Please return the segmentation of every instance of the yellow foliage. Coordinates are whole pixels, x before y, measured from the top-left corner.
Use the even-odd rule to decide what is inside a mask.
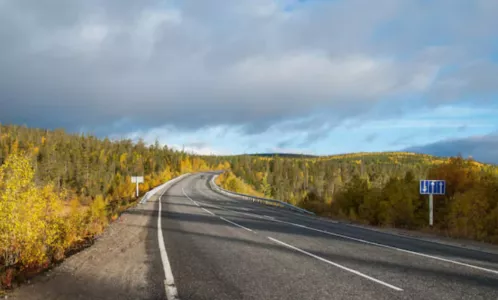
[[[57,192],[52,184],[41,187],[37,187],[34,183],[34,171],[27,156],[12,154],[0,168],[0,260],[7,266],[18,264],[22,266],[33,266],[40,265],[52,259],[62,259],[67,248],[77,241],[83,238],[85,221],[82,209],[77,198],[70,200],[69,211],[65,207],[63,199],[67,198],[67,194],[63,192]],[[107,220],[105,203],[102,196],[98,196],[88,210],[86,223],[90,225],[89,232],[100,232],[106,224]]]
[[[77,199],[72,199],[69,204],[70,210],[68,215],[67,226],[66,238],[64,246],[68,247],[72,244],[83,239],[84,232],[84,216],[85,210]]]
[[[107,217],[106,204],[102,195],[98,195],[93,201],[90,205],[89,209],[87,212],[87,220],[88,226],[87,233],[91,235],[98,234],[102,232],[104,228],[107,224]]]
[[[160,175],[161,179],[165,182],[170,180],[172,177],[171,169],[168,167],[166,167]]]
[[[131,182],[131,178],[130,176],[126,176],[125,181],[120,184],[116,187],[116,197],[122,199],[129,199],[135,197],[136,184],[132,183]]]
[[[260,192],[258,192],[255,188],[250,185],[246,183],[241,179],[237,177],[231,172],[225,172],[218,176],[216,183],[223,188],[227,190],[239,193],[251,195],[259,197],[265,196]]]
[[[20,263],[24,265],[39,264],[47,259],[47,251],[57,246],[57,242],[63,209],[58,195],[53,192],[53,187],[49,185],[40,189],[34,185],[34,171],[27,157],[15,154],[10,156],[0,170],[1,187],[0,192],[0,253],[4,258],[6,265]]]
[[[209,169],[209,168],[204,160],[200,158],[196,157],[194,157],[192,161],[192,169],[195,171],[205,171]]]
[[[257,172],[255,175],[256,178],[258,182],[261,182],[263,180],[265,173],[263,172]]]
[[[120,157],[119,159],[120,165],[121,168],[124,169],[126,168],[127,154],[128,153],[123,153]]]
[[[180,163],[181,173],[187,173],[192,172],[192,165],[190,159],[188,157],[184,157],[186,158],[182,159]]]
[[[12,145],[11,149],[11,153],[14,154],[18,153],[18,142],[16,139]]]
[[[139,192],[142,193],[146,192],[151,189],[149,185],[149,184],[150,179],[149,181],[145,181],[144,183],[139,185]]]

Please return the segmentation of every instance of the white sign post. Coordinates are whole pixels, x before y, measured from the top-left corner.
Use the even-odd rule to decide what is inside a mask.
[[[136,197],[140,196],[139,195],[139,183],[143,183],[144,181],[144,177],[142,176],[132,176],[131,178],[131,182],[134,183],[136,183]]]

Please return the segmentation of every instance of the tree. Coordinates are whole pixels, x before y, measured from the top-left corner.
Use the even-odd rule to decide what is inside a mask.
[[[417,190],[405,179],[410,179],[408,175],[404,180],[393,178],[387,183],[382,192],[384,197],[381,210],[381,220],[382,224],[397,227],[409,227],[413,226],[414,220],[414,213],[415,209],[414,202],[418,199]]]

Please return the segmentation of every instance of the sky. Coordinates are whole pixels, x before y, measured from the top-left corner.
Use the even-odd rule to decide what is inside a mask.
[[[140,139],[202,154],[233,154],[267,152],[301,153],[323,155],[364,151],[413,151],[445,156],[461,154],[485,162],[498,163],[498,17],[498,0],[375,0],[183,0],[160,1],[156,0],[94,0],[78,1],[56,0],[0,0],[0,122],[94,134],[101,137]]]

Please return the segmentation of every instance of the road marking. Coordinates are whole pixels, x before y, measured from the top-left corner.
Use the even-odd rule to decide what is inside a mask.
[[[182,190],[182,191],[184,195],[196,205],[199,207],[201,206],[195,201],[188,196],[185,191],[183,187]]]
[[[183,193],[187,198],[198,206],[203,210],[208,213],[214,216],[217,216],[214,213],[208,210],[203,207],[201,207],[198,203],[188,196],[183,188],[182,189]]]
[[[395,290],[398,291],[402,291],[404,290],[400,288],[377,279],[360,272],[349,268],[331,261],[306,251],[278,240],[270,237],[266,237],[276,243],[292,249],[299,252],[312,257],[321,261],[329,264],[339,268],[357,275],[385,286]]]
[[[198,203],[202,204],[203,205],[211,208],[222,209],[224,209],[216,205],[203,202],[199,201]]]
[[[222,207],[213,204],[209,204],[204,202],[198,202],[201,204],[205,206],[216,208],[218,209],[227,211],[232,212],[238,214],[254,217],[261,219],[265,219],[261,216],[256,214],[250,213],[248,213],[236,211]]]
[[[216,216],[214,213],[202,207],[201,208],[201,209],[210,214],[214,216]]]
[[[244,229],[248,231],[252,232],[254,231],[250,229],[238,224],[227,219],[223,217],[219,216],[219,218],[229,223]]]
[[[158,238],[160,253],[161,258],[165,275],[165,281],[164,279],[165,289],[166,295],[168,300],[175,300],[179,299],[177,289],[175,285],[171,267],[167,254],[163,236],[162,228],[161,223],[161,209],[162,211],[161,199],[168,188],[167,186],[163,191],[158,200],[159,204],[158,211],[158,219],[157,223],[158,231]]]
[[[498,275],[498,271],[461,262],[440,257],[404,249],[377,243],[365,240],[331,232],[310,227],[303,225],[298,224],[274,219],[273,221],[292,225],[298,227],[319,232],[330,235],[352,240],[389,249],[411,254],[424,257],[442,261],[459,265],[491,273]]]
[[[241,228],[251,232],[253,232],[253,230],[231,221],[221,216],[218,216],[219,218],[224,221]],[[210,211],[203,207],[202,207],[195,201],[187,195],[183,188],[182,189],[182,190],[184,194],[187,198],[193,202],[203,210],[208,213],[214,216],[217,216],[216,214]],[[218,207],[214,205],[213,205],[211,206]],[[207,205],[205,204],[203,203],[203,205]],[[222,209],[224,208],[219,208]]]

